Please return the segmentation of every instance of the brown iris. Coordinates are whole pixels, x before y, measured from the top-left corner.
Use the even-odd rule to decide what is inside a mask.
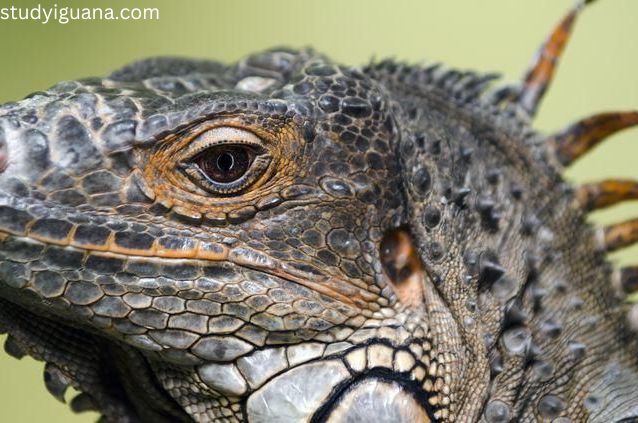
[[[230,183],[239,180],[248,172],[255,157],[255,153],[253,149],[247,146],[239,145],[220,145],[209,148],[198,156],[194,161],[197,166],[206,178],[213,182],[220,183]]]
[[[209,129],[190,139],[186,149],[178,157],[178,168],[200,189],[214,195],[229,196],[245,192],[249,188],[260,181],[269,168],[273,158],[266,142],[252,132],[238,128],[221,126]]]

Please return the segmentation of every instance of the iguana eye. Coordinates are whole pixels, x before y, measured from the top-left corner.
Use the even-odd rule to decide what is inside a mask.
[[[252,133],[241,129],[229,127],[217,127],[198,135],[191,143],[186,154],[187,159],[182,162],[182,169],[191,180],[205,190],[214,194],[227,195],[239,193],[248,188],[264,174],[271,161],[271,157],[259,137]]]
[[[228,183],[235,182],[247,173],[255,157],[255,153],[252,148],[239,145],[226,145],[211,147],[198,156],[194,161],[196,166],[211,183]]]

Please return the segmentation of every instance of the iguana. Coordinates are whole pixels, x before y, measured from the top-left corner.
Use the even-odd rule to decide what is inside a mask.
[[[638,183],[616,179],[574,188],[563,180],[560,172],[610,134],[638,123],[638,112],[606,113],[587,118],[550,137],[532,129],[531,122],[554,72],[574,20],[586,2],[581,2],[555,27],[519,86],[494,87],[495,76],[431,65],[415,66],[384,60],[361,68],[340,66],[311,50],[274,49],[249,56],[234,65],[174,58],[155,58],[133,63],[105,77],[66,82],[0,107],[0,331],[8,333],[5,350],[17,358],[28,355],[45,362],[44,378],[47,389],[62,401],[69,385],[82,392],[71,401],[73,411],[96,409],[105,421],[394,422],[635,421],[638,415],[638,344],[628,325],[621,295],[638,286],[638,267],[613,270],[605,254],[638,241],[638,219],[598,229],[585,222],[587,212],[638,197]]]

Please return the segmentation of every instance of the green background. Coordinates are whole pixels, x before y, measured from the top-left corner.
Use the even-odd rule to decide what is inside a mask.
[[[0,102],[19,99],[30,92],[44,89],[58,81],[106,73],[132,60],[155,55],[175,55],[233,61],[250,52],[277,45],[312,46],[340,62],[354,65],[367,63],[371,58],[391,57],[412,62],[435,60],[457,67],[502,72],[506,80],[515,81],[525,68],[537,47],[573,0],[447,0],[381,1],[370,0],[204,1],[80,1],[57,0],[58,6],[156,7],[160,9],[160,21],[132,22],[72,22],[68,24],[0,21]],[[600,111],[637,108],[638,102],[638,1],[634,0],[597,1],[581,16],[557,77],[540,111],[535,125],[542,131],[554,131],[579,118]],[[42,364],[28,358],[18,361],[1,353],[0,358],[0,422],[53,422],[94,421],[96,414],[72,415],[67,407],[48,395],[42,382]],[[638,130],[630,130],[618,135],[569,170],[566,176],[575,183],[617,176],[638,178]],[[628,204],[593,215],[594,222],[603,224],[638,215],[638,205]],[[617,264],[638,263],[638,247],[611,256]],[[14,0],[14,5],[22,7],[38,3]],[[0,7],[12,6],[4,0]]]

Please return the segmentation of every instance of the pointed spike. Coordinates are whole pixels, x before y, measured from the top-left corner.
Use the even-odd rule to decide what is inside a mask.
[[[580,360],[585,356],[587,348],[583,343],[576,341],[571,340],[573,341],[568,341],[567,346],[567,348],[572,358],[576,360]]]
[[[547,295],[547,290],[535,283],[531,288],[531,295],[533,302],[533,307],[535,312],[537,312],[543,308],[543,300]]]
[[[498,183],[501,176],[503,172],[499,169],[489,169],[486,174],[486,178],[489,184],[494,185]]]
[[[521,233],[526,236],[530,236],[536,233],[538,229],[542,224],[541,220],[540,220],[536,214],[531,213],[523,217],[521,224]]]
[[[619,131],[633,126],[638,125],[638,111],[630,111],[626,112],[612,112],[600,114],[589,117],[569,126],[559,133],[549,138],[548,141],[554,147],[557,158],[562,165],[568,166],[595,146],[607,137]]]
[[[490,361],[490,366],[491,376],[495,376],[499,374],[504,370],[503,365],[502,358],[499,353],[493,357]]]
[[[467,196],[471,193],[471,189],[470,188],[462,187],[463,188],[458,188],[454,190],[453,191],[451,197],[452,202],[456,204],[459,208],[465,205],[465,200]]]
[[[46,363],[44,371],[44,378],[45,386],[49,392],[57,399],[63,403],[66,402],[64,397],[68,387],[70,386],[70,379],[56,366],[50,363]]]
[[[498,229],[498,224],[501,216],[499,212],[495,210],[496,204],[494,200],[488,197],[482,197],[477,200],[477,209],[481,217],[483,224],[488,228],[494,230]]]
[[[428,83],[431,83],[433,79],[436,72],[443,66],[442,63],[433,63],[425,68],[422,74],[426,78]]]
[[[458,82],[463,78],[464,74],[456,69],[448,69],[442,74],[438,78],[435,82],[438,86],[443,88],[447,87],[452,86]]]
[[[76,413],[80,413],[88,411],[98,411],[93,399],[89,394],[83,392],[74,397],[71,401],[70,406],[71,410]]]
[[[622,268],[618,270],[619,286],[625,294],[630,294],[634,293],[638,291],[638,266],[631,266],[629,267]]]
[[[583,2],[578,2],[553,30],[551,34],[542,45],[535,55],[530,66],[523,78],[523,86],[517,100],[523,109],[532,117],[536,114],[539,104],[552,80],[562,54],[566,46],[572,28],[577,16],[582,8]]]
[[[469,162],[471,158],[473,153],[474,153],[474,149],[471,147],[463,147],[462,149],[461,147],[460,153],[462,160],[466,162]]]
[[[633,219],[624,222],[608,226],[603,229],[604,243],[604,248],[607,252],[611,252],[638,242],[638,219]]]
[[[465,101],[471,101],[479,97],[486,89],[492,82],[500,78],[500,75],[495,73],[489,73],[484,75],[475,77],[467,80],[463,86],[459,90],[463,92]]]
[[[513,301],[515,302],[510,303],[505,310],[503,321],[503,328],[509,328],[515,326],[523,325],[528,321],[528,316],[522,308],[522,304],[518,301]]]
[[[618,179],[610,179],[584,185],[578,188],[576,193],[578,201],[586,211],[590,211],[600,209],[614,205],[624,201],[638,199],[638,181]]]
[[[477,200],[477,204],[476,206],[478,211],[482,214],[489,214],[493,211],[496,206],[495,202],[492,198],[488,197],[479,197]]]
[[[559,336],[562,331],[562,325],[554,320],[549,319],[541,323],[540,328],[541,333],[547,337],[551,338],[555,338]]]
[[[527,359],[530,363],[535,360],[543,356],[544,355],[542,350],[541,347],[532,340],[527,350]]]
[[[499,279],[505,273],[505,269],[499,265],[499,264],[488,259],[485,259],[480,261],[479,285],[491,285]]]
[[[6,353],[11,356],[18,359],[22,358],[27,354],[23,346],[11,335],[9,335],[6,340],[4,344],[4,348]]]
[[[429,152],[434,155],[437,155],[441,153],[441,140],[439,139],[434,139],[429,145]]]
[[[496,87],[487,93],[486,97],[486,101],[492,105],[499,106],[504,103],[508,104],[509,103],[516,101],[519,97],[521,90],[519,86],[505,85],[506,86]]]

